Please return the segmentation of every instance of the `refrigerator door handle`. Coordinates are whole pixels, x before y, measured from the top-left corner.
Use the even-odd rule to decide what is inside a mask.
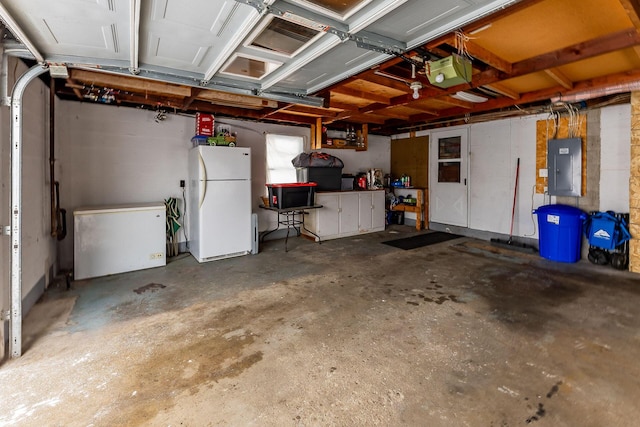
[[[199,204],[200,209],[204,203],[204,199],[206,195],[207,187],[207,173],[205,164],[202,155],[199,155],[199,161],[202,172],[203,179],[202,186],[202,191],[200,197]]]

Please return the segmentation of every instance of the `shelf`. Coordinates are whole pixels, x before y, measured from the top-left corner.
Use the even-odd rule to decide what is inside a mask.
[[[416,205],[397,204],[390,210],[397,211],[411,212],[416,213],[416,229],[421,230],[423,226],[423,216],[424,218],[424,229],[428,229],[428,217],[427,190],[425,189],[410,187],[390,187],[393,189],[404,189],[409,190],[413,189],[416,190],[417,200]]]
[[[320,117],[316,122],[317,123],[311,125],[311,149],[318,149],[324,148],[333,149],[351,149],[357,151],[366,151],[368,148],[368,124],[362,124],[361,129],[355,130],[357,140],[360,140],[362,145],[358,146],[356,143],[348,143],[345,138],[339,138],[327,137],[327,129],[322,125]],[[332,143],[326,143],[330,141]]]

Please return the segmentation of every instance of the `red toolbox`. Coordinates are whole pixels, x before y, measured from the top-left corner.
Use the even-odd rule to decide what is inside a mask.
[[[266,185],[268,189],[269,206],[281,209],[301,207],[314,205],[315,201],[315,189],[317,184],[313,182],[306,183],[267,184]]]

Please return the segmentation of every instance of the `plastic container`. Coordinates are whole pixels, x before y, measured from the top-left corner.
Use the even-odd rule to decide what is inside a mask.
[[[268,191],[269,203],[270,207],[280,208],[278,209],[294,208],[314,205],[316,184],[312,182],[308,183],[298,183],[276,184],[266,184]]]
[[[297,180],[300,182],[315,182],[317,185],[316,191],[337,191],[341,190],[342,182],[342,167],[307,167],[305,168],[296,168],[297,175]]]
[[[587,217],[587,214],[579,209],[572,206],[555,204],[542,206],[532,212],[538,216],[539,238],[539,252],[542,257],[553,261],[571,263],[577,262],[581,256],[582,230],[584,221]]]

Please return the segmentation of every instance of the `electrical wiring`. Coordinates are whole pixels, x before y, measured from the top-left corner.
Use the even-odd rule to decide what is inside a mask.
[[[463,31],[459,30],[455,32],[455,47],[459,56],[465,57],[471,60],[475,59],[469,54],[466,45],[468,41],[473,39],[467,35]]]
[[[479,123],[507,118],[527,116],[542,114],[546,113],[548,116],[547,120],[553,120],[554,124],[554,138],[557,133],[557,126],[560,116],[560,112],[564,107],[559,104],[549,104],[542,106],[533,106],[523,108],[514,104],[513,109],[501,111],[495,111],[477,115],[466,114],[464,118],[457,117],[408,126],[397,128],[401,131],[422,130],[427,130],[437,125],[457,123],[463,122],[468,124]],[[579,124],[575,127],[578,129],[578,133],[584,119],[585,112],[588,111],[622,103],[629,102],[630,94],[622,94],[610,99],[580,109],[581,113],[579,119]],[[573,107],[578,111],[577,107]]]
[[[534,212],[534,200],[536,187],[536,183],[532,186],[531,199],[531,206],[530,213],[533,230],[530,234],[525,234],[522,236],[527,237],[531,237],[535,235],[536,233],[536,228],[534,216],[533,210]]]

